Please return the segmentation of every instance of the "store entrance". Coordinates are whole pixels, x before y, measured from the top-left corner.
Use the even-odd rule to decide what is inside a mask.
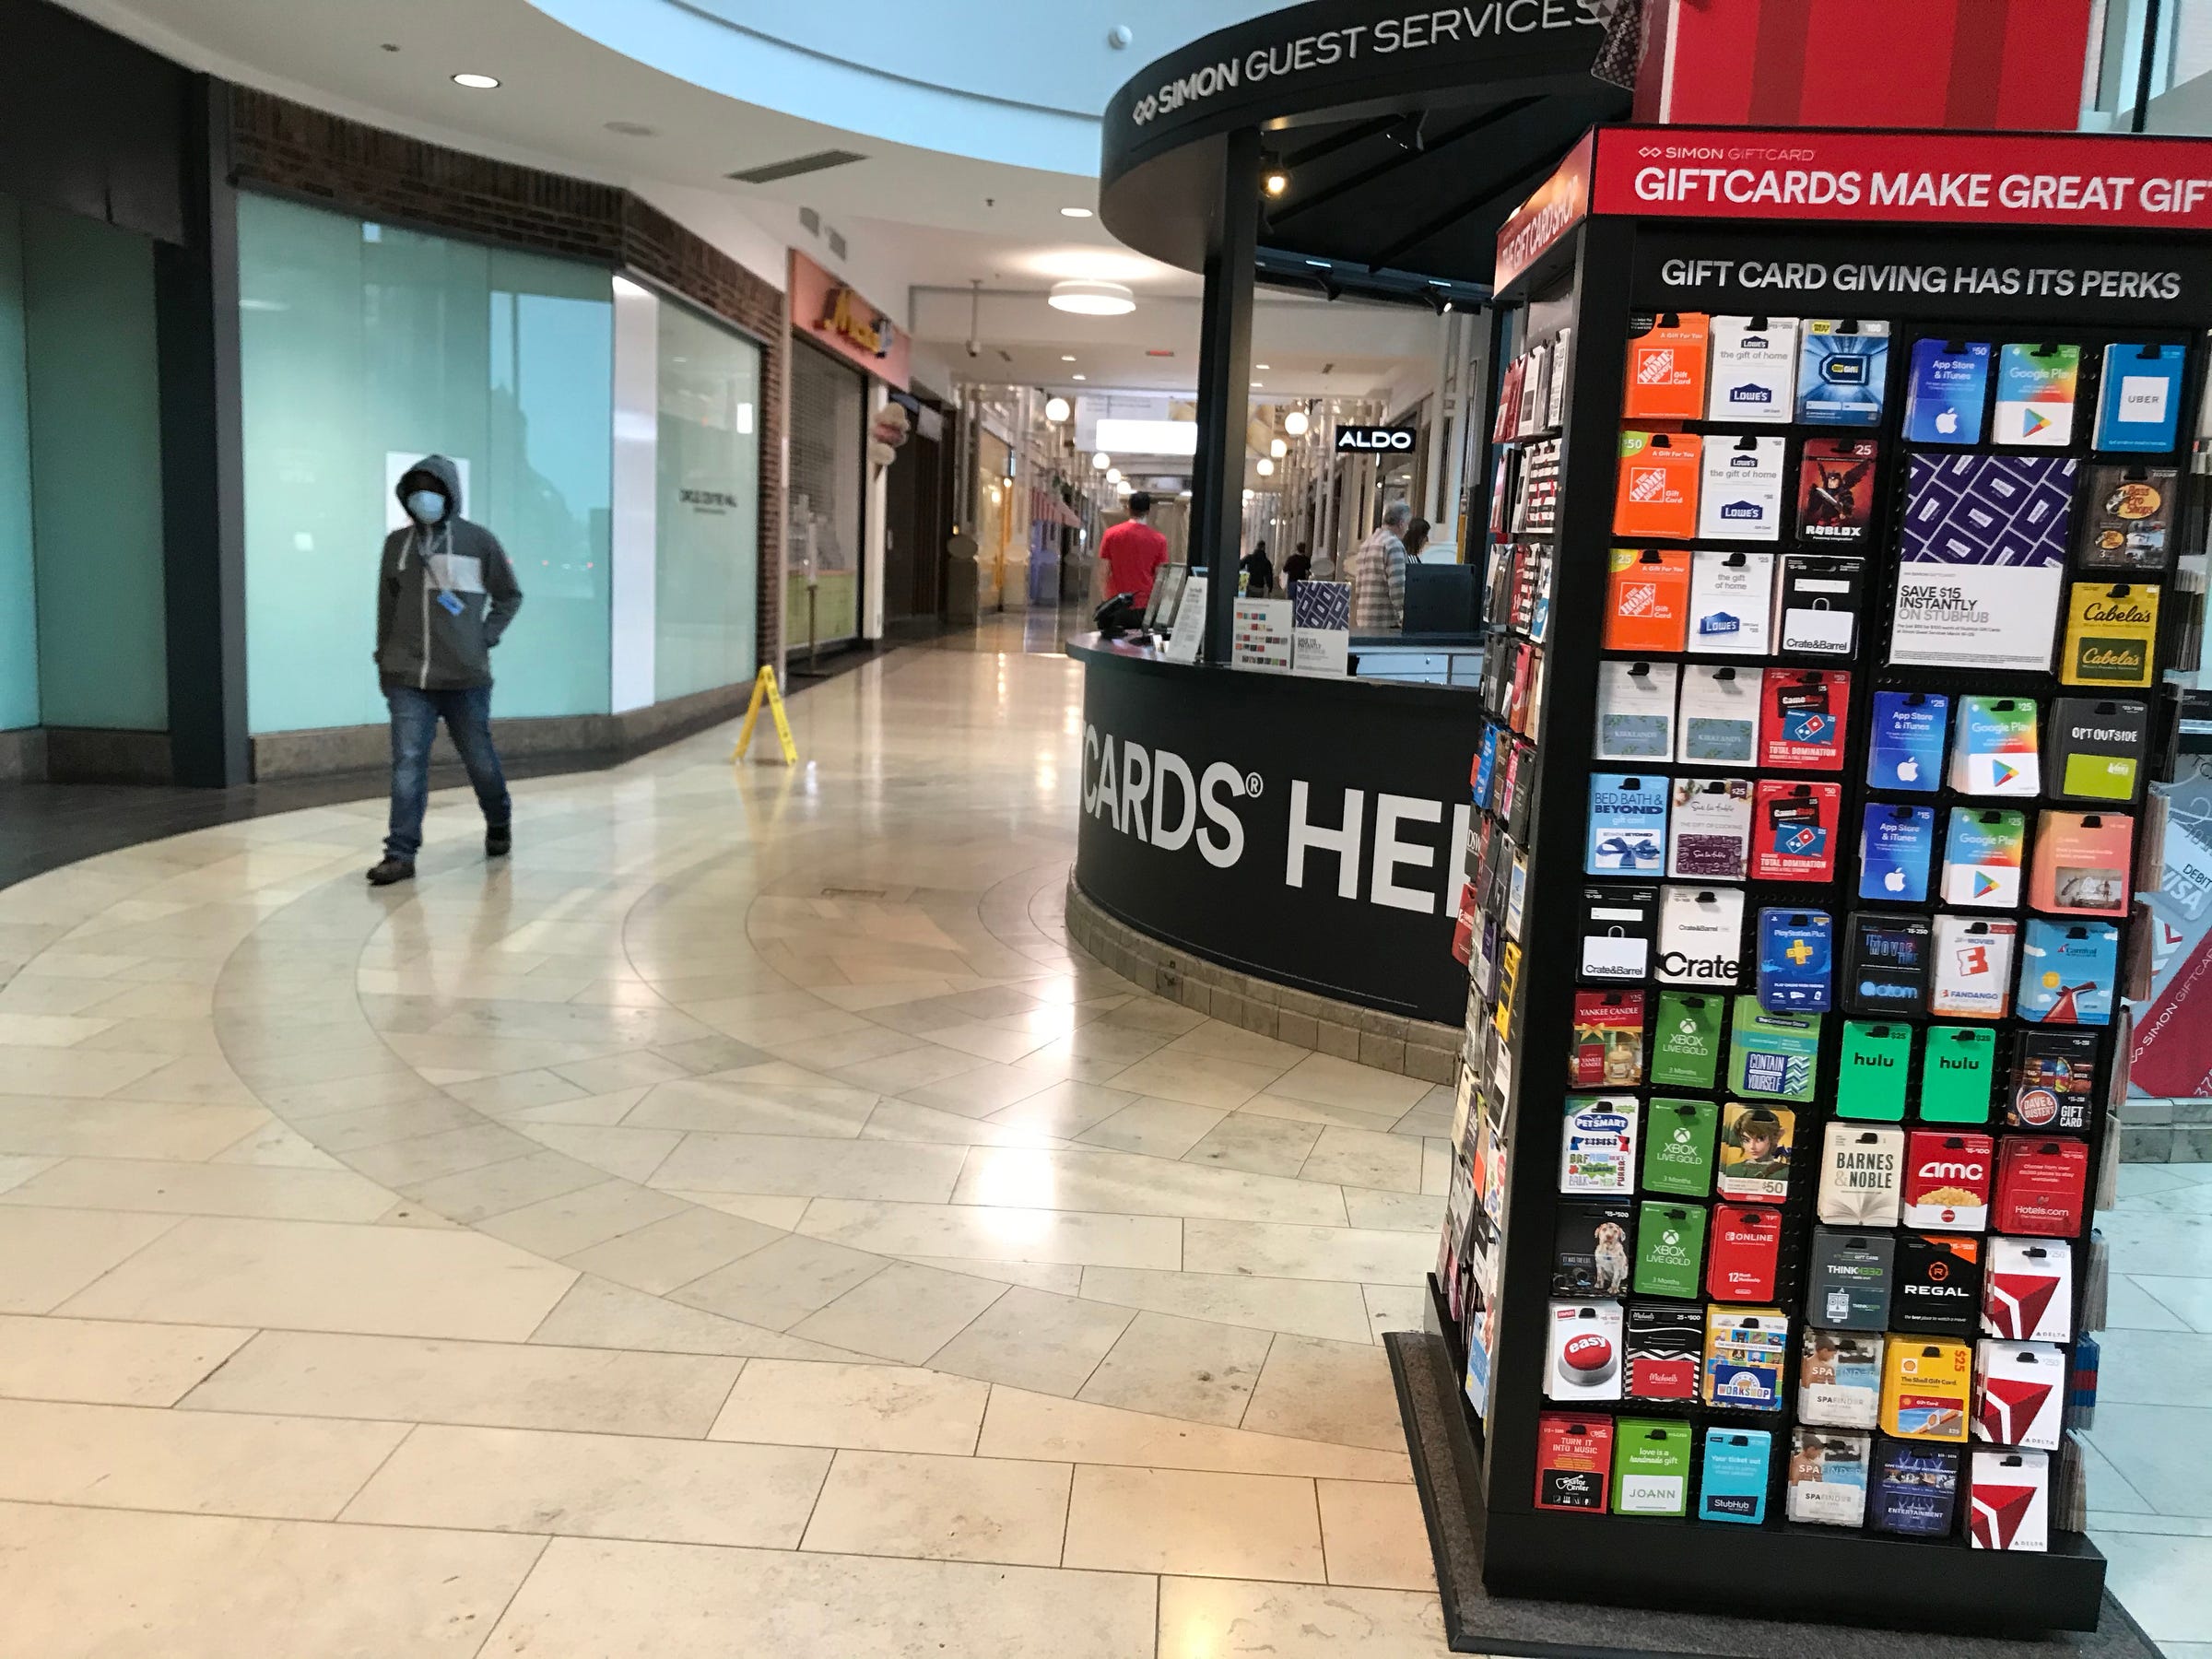
[[[801,664],[822,650],[852,644],[860,635],[867,394],[865,377],[794,335],[790,375],[790,476],[787,519],[784,637],[792,661]]]

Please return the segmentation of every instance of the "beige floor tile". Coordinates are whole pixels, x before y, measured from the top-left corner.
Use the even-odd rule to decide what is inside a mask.
[[[428,1426],[418,1428],[344,1511],[347,1521],[774,1548],[794,1548],[805,1530],[833,1454],[824,1449],[669,1440],[612,1434]]]
[[[1391,1109],[1373,1111],[1297,1099],[1265,1091],[1245,1102],[1239,1110],[1240,1116],[1324,1126],[1335,1125],[1388,1133],[1401,1114]]]
[[[1079,1295],[1082,1268],[1068,1265],[953,1259],[915,1255],[900,1257],[918,1265],[938,1267],[988,1278],[994,1281],[1072,1298]]]
[[[0,1312],[41,1313],[50,1312],[180,1223],[172,1217],[0,1207]]]
[[[394,1189],[420,1184],[512,1159],[531,1156],[540,1150],[537,1144],[516,1131],[469,1113],[474,1121],[465,1125],[392,1140],[380,1145],[343,1150],[346,1163],[371,1178]],[[311,1119],[304,1127],[311,1135],[316,1135],[321,1124]]]
[[[1433,1237],[1407,1231],[1216,1220],[1192,1220],[1184,1223],[1182,1268],[1191,1272],[1369,1282],[1418,1284],[1433,1265],[1436,1248]]]
[[[671,1292],[674,1300],[774,1330],[788,1330],[811,1313],[825,1308],[886,1267],[883,1256],[808,1237],[786,1235]]]
[[[5,1193],[53,1167],[62,1160],[55,1158],[0,1154],[0,1193]]]
[[[1384,1192],[1348,1187],[1343,1191],[1347,1216],[1352,1228],[1409,1231],[1434,1238],[1441,1229],[1444,1212],[1444,1197],[1424,1194]]]
[[[953,1195],[957,1202],[977,1205],[1052,1208],[1106,1214],[1187,1217],[1340,1225],[1346,1210],[1335,1186],[1167,1160],[1101,1148],[1080,1147],[1063,1150],[980,1148],[969,1154]]]
[[[1006,1293],[1006,1286],[977,1277],[894,1261],[828,1305],[791,1327],[791,1335],[855,1352],[910,1364],[922,1364]]]
[[[656,1086],[623,1121],[625,1125],[701,1132],[854,1137],[880,1099],[875,1091],[819,1080],[810,1083],[753,1081],[741,1075],[729,1077],[706,1077]]]
[[[1269,1175],[1297,1177],[1324,1126],[1256,1115],[1247,1109],[1227,1114],[1182,1156],[1183,1161]]]
[[[1304,1181],[1337,1183],[1344,1186],[1417,1194],[1422,1190],[1423,1144],[1419,1139],[1371,1130],[1333,1125],[1324,1128],[1299,1176]]]
[[[274,1168],[335,1171],[346,1168],[339,1160],[319,1149],[288,1124],[274,1119],[208,1160],[219,1164],[238,1164]]]
[[[587,1275],[562,1300],[532,1336],[532,1343],[655,1352],[768,1357],[776,1359],[844,1360],[859,1358],[841,1350],[723,1317]]]
[[[1140,1312],[1093,1372],[1077,1396],[1087,1401],[1233,1428],[1243,1418],[1273,1339],[1269,1333],[1151,1312]]]
[[[977,1454],[1144,1467],[1200,1469],[1403,1483],[1411,1481],[1410,1464],[1404,1455],[1194,1423],[1182,1419],[999,1386],[993,1389]]]
[[[1154,1584],[1142,1577],[961,1562],[712,1549],[682,1546],[556,1539],[483,1648],[483,1659],[600,1659],[611,1653],[650,1653],[653,1659],[724,1659],[731,1653],[774,1654],[779,1659],[947,1659],[951,1655],[987,1654],[998,1659],[1124,1659],[1150,1653],[1156,1615]]]
[[[614,1091],[606,1094],[588,1095],[500,1112],[500,1119],[518,1127],[530,1124],[561,1124],[610,1126],[620,1124],[650,1091],[641,1088]]]
[[[959,1147],[783,1135],[695,1134],[686,1136],[654,1175],[653,1183],[666,1188],[919,1203],[948,1202],[966,1155]]]
[[[185,1411],[262,1413],[698,1438],[706,1433],[742,1366],[739,1359],[514,1344],[346,1336],[273,1331],[262,1333],[182,1402]]]
[[[1384,1334],[1393,1331],[1418,1331],[1423,1329],[1429,1300],[1425,1286],[1361,1286],[1370,1316],[1371,1339],[1379,1343]]]
[[[1419,1101],[1430,1087],[1427,1082],[1324,1054],[1310,1054],[1280,1075],[1269,1090],[1279,1097],[1401,1115]]]
[[[1285,1336],[1277,1337],[1242,1423],[1247,1429],[1394,1451],[1405,1445],[1404,1431],[1385,1353],[1380,1347]]]
[[[960,1051],[944,1048],[918,1038],[905,1039],[901,1033],[886,1033],[900,1038],[909,1045],[874,1058],[841,1064],[834,1069],[837,1078],[853,1086],[890,1094],[932,1084],[975,1068],[975,1057]],[[881,988],[870,988],[873,994],[881,994]]]
[[[1434,1593],[1434,1567],[1418,1489],[1408,1485],[1322,1480],[1316,1482],[1329,1583]]]
[[[706,1208],[752,1220],[787,1232],[794,1230],[812,1200],[803,1196],[775,1195],[693,1191],[669,1192],[669,1195]]]
[[[971,1069],[898,1091],[903,1099],[968,1117],[980,1118],[992,1116],[1055,1087],[1063,1079],[1050,1068],[987,1062],[980,1065],[971,1061]]]
[[[526,1337],[574,1280],[573,1270],[547,1265],[502,1242],[465,1231],[188,1217],[60,1310],[76,1316],[416,1335],[520,1340]]]
[[[782,1041],[763,1042],[764,1051],[789,1062],[826,1073],[915,1051],[925,1046],[923,1039],[876,1025],[865,1029]]]
[[[879,1365],[812,1363],[756,1359],[748,1362],[712,1428],[711,1439],[767,1443],[967,1455],[972,1453],[990,1390],[984,1383],[929,1371]]]
[[[1229,1114],[1218,1109],[1142,1098],[1088,1129],[1077,1138],[1088,1145],[1165,1159],[1181,1159]]]
[[[1125,1090],[1108,1088],[1100,1084],[1069,1079],[1055,1083],[989,1115],[990,1124],[1034,1132],[1070,1139],[1135,1102],[1139,1097]]]
[[[1133,1310],[1087,1302],[1075,1296],[1016,1287],[927,1359],[934,1369],[1051,1394],[1073,1395],[1081,1389],[1135,1317]]]
[[[53,1207],[309,1220],[361,1221],[372,1220],[391,1206],[392,1193],[351,1171],[256,1167],[248,1165],[109,1159],[71,1159],[1,1194],[0,1203]]]
[[[879,1103],[860,1133],[863,1139],[962,1147],[989,1146],[1057,1149],[1068,1143],[1062,1137],[1036,1130],[971,1118],[892,1096]]]
[[[1085,1270],[1082,1294],[1087,1300],[1262,1331],[1281,1332],[1351,1342],[1367,1341],[1370,1332],[1367,1306],[1359,1286],[1324,1281],[1163,1272],[1090,1266]]]
[[[1283,1070],[1277,1066],[1162,1050],[1129,1065],[1108,1079],[1110,1085],[1134,1093],[1233,1111],[1268,1088]]]
[[[1157,1034],[1164,1040],[1182,1034],[1206,1023],[1206,1017],[1178,1003],[1150,995],[1138,995],[1106,1015],[1097,1023],[1100,1027]]]
[[[1287,1477],[1080,1465],[1076,1468],[1064,1560],[1069,1567],[1186,1575],[1272,1579],[1301,1583],[1323,1583],[1324,1565],[1312,1481]]]
[[[29,1100],[0,1095],[0,1153],[55,1157],[100,1157],[197,1159],[211,1158],[268,1123],[268,1113],[255,1106],[176,1104],[76,1100]]]
[[[696,1280],[786,1236],[781,1230],[751,1219],[713,1210],[689,1208],[576,1253],[567,1258],[570,1265],[640,1290],[660,1295]]]
[[[912,1453],[840,1450],[806,1529],[802,1548],[823,1552],[1052,1566],[1059,1564],[1068,1510],[1070,1470],[1068,1465]]]
[[[150,1406],[169,1406],[216,1369],[253,1333],[245,1330],[178,1325],[117,1323],[0,1314],[0,1397]]]
[[[556,1258],[570,1255],[685,1210],[683,1199],[623,1180],[607,1180],[504,1212],[477,1222],[477,1230],[541,1256]]]
[[[644,1088],[689,1077],[690,1070],[675,1061],[647,1051],[636,1051],[558,1065],[553,1068],[556,1075],[587,1094],[600,1094],[635,1088]]]
[[[802,1233],[890,1255],[1175,1268],[1181,1265],[1182,1224],[1172,1218],[1089,1214],[976,1205],[894,1205],[825,1199],[811,1203],[798,1228]]]
[[[19,1047],[67,1048],[113,1027],[118,1022],[114,1018],[24,1012],[0,1006],[0,1048]]]
[[[463,1533],[12,1505],[0,1506],[0,1597],[6,1601],[10,1643],[41,1659],[113,1659],[146,1651],[148,1631],[157,1631],[162,1659],[238,1659],[238,1655],[406,1655],[408,1659],[471,1659],[543,1547],[542,1540]]]
[[[0,1400],[0,1500],[303,1519],[332,1519],[397,1445],[406,1429],[394,1423],[315,1421],[304,1418],[210,1414],[119,1406]]]
[[[1165,1577],[1159,1583],[1158,1652],[1160,1659],[1198,1659],[1202,1656],[1266,1654],[1272,1659],[1444,1659],[1450,1652],[1443,1634],[1441,1606],[1435,1594]]]
[[[1163,1053],[1193,1053],[1234,1060],[1283,1071],[1307,1059],[1312,1051],[1209,1018],[1167,1043]]]
[[[550,1069],[512,1073],[453,1085],[447,1091],[455,1099],[488,1113],[506,1117],[524,1110],[586,1099],[594,1094]]]
[[[39,1047],[17,1046],[0,1048],[0,1097],[99,1099],[161,1069],[168,1062],[163,1054]]]
[[[641,1183],[649,1181],[684,1137],[677,1131],[636,1127],[539,1124],[516,1124],[531,1140],[604,1172]]]

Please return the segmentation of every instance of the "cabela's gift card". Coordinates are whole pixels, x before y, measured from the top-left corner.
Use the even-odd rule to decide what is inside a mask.
[[[2144,688],[2152,684],[2160,589],[2158,585],[2139,583],[2109,584],[2077,582],[2068,594],[2066,638],[2060,667],[2062,684]]]

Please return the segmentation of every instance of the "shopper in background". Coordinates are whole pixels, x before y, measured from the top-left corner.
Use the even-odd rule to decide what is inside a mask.
[[[1312,560],[1306,542],[1300,541],[1296,544],[1296,550],[1284,563],[1282,575],[1286,592],[1298,582],[1312,579]]]
[[[1127,497],[1127,520],[1108,529],[1100,538],[1099,556],[1102,584],[1100,601],[1127,592],[1140,612],[1148,603],[1159,570],[1168,562],[1168,539],[1147,522],[1154,501],[1149,493],[1139,490]]]
[[[1351,629],[1355,634],[1376,634],[1400,631],[1404,620],[1406,550],[1404,538],[1411,515],[1409,504],[1401,500],[1390,502],[1384,511],[1381,524],[1350,558],[1350,579],[1352,583]]]
[[[1259,597],[1272,594],[1275,584],[1275,570],[1268,557],[1265,540],[1254,542],[1252,551],[1241,560],[1241,567],[1247,580],[1244,590],[1247,596]]]
[[[1418,561],[1430,537],[1431,527],[1430,521],[1420,517],[1415,517],[1410,522],[1404,538],[1406,556],[1408,561]]]
[[[523,596],[507,554],[489,529],[464,518],[459,468],[442,455],[429,455],[408,468],[395,488],[409,525],[386,535],[382,554],[374,658],[390,712],[392,770],[390,818],[382,859],[366,873],[371,885],[383,886],[413,878],[428,803],[429,750],[442,718],[486,818],[486,857],[502,857],[512,850],[511,801],[488,724],[492,685],[489,653],[520,607]]]

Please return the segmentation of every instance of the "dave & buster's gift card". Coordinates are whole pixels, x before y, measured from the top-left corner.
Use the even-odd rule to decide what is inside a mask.
[[[2015,1033],[2009,1089],[2005,1107],[2005,1120],[2008,1127],[2038,1131],[2086,1131],[2092,1122],[2098,1038],[2092,1033],[2042,1030]]]

